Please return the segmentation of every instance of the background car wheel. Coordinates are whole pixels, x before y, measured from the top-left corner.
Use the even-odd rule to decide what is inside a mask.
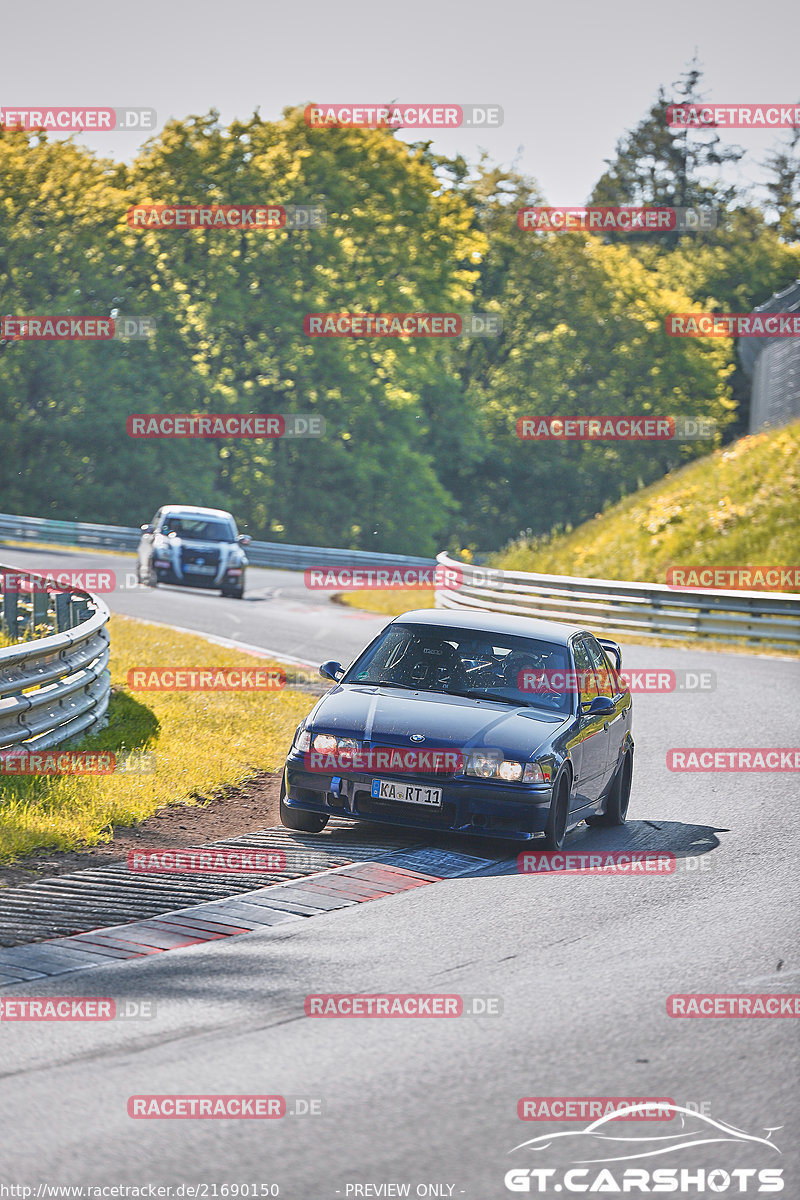
[[[236,588],[221,588],[221,596],[230,598],[242,599],[244,595],[244,584]]]
[[[330,817],[326,814],[322,814],[291,808],[285,803],[285,775],[281,785],[280,800],[280,819],[283,826],[292,830],[310,833],[319,833],[327,824]]]
[[[544,845],[545,849],[558,850],[563,847],[568,819],[569,803],[569,776],[565,772],[561,777],[551,803],[545,834]]]
[[[632,779],[633,757],[632,752],[628,751],[625,755],[614,779],[606,806],[606,812],[587,819],[587,823],[609,826],[616,826],[623,825],[626,821],[630,795]]]
[[[158,580],[157,573],[154,566],[151,561],[149,565],[145,581],[146,585],[153,588],[158,587]]]

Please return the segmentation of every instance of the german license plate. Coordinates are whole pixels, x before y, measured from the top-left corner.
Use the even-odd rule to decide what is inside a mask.
[[[208,565],[190,564],[192,563],[184,565],[184,571],[188,573],[208,575],[214,575],[217,568],[212,565]]]
[[[378,799],[436,807],[440,807],[442,802],[442,789],[378,779],[372,779],[371,796]]]

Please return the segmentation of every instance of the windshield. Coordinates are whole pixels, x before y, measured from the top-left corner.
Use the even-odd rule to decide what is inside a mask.
[[[197,540],[215,542],[233,542],[237,536],[231,523],[213,519],[181,517],[168,517],[163,522],[160,532],[166,536],[172,535],[187,540]]]
[[[571,710],[570,693],[556,682],[568,670],[568,648],[537,639],[436,626],[393,623],[387,628],[375,644],[356,660],[342,682],[374,684],[493,700],[507,704],[538,707],[565,714]]]

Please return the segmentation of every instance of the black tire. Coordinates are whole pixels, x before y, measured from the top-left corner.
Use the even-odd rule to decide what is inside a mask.
[[[568,820],[570,787],[568,774],[564,772],[559,779],[553,794],[545,832],[544,847],[549,850],[559,850],[563,848]]]
[[[327,824],[330,817],[326,814],[322,814],[289,807],[285,802],[285,796],[286,792],[284,775],[281,786],[279,810],[280,808],[280,819],[283,826],[289,829],[309,833],[319,833]]]
[[[238,588],[233,589],[223,588],[221,590],[221,595],[224,597],[239,599],[243,599],[244,593],[244,587],[243,585]]]
[[[619,826],[624,825],[626,821],[631,789],[633,765],[633,755],[631,751],[627,751],[613,781],[607,802],[605,812],[586,819],[587,823],[608,826]]]
[[[152,559],[148,565],[148,569],[146,581],[146,586],[153,588],[158,587],[158,576],[152,561]]]

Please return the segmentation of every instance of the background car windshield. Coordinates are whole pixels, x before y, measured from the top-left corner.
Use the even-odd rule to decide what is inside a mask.
[[[160,532],[165,535],[173,534],[178,537],[189,540],[199,540],[215,542],[229,542],[235,540],[235,531],[229,523],[212,519],[179,517],[167,517],[164,522]]]
[[[537,639],[436,626],[392,623],[372,647],[353,664],[342,682],[349,683],[381,683],[440,693],[490,696],[565,714],[571,711],[571,695],[565,679],[569,661],[567,648]]]

